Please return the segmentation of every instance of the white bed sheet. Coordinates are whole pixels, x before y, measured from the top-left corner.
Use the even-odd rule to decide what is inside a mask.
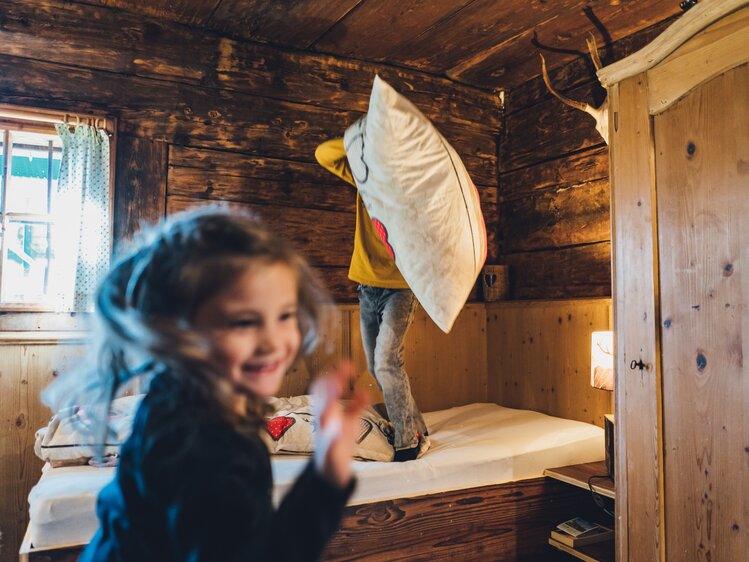
[[[497,484],[542,476],[545,468],[597,461],[604,459],[604,437],[602,428],[586,423],[553,417],[533,411],[507,408],[493,404],[478,403],[424,414],[430,432],[431,448],[422,458],[404,463],[356,462],[354,468],[358,478],[357,487],[348,505],[355,505],[403,497],[413,497],[460,489]],[[274,490],[274,501],[278,501],[288,490],[305,465],[307,458],[290,456],[285,461],[273,462]]]
[[[604,456],[604,437],[602,428],[585,423],[548,416],[534,411],[512,409],[490,404],[472,404],[425,414],[425,419],[430,430],[431,448],[422,459],[404,463],[357,462],[353,466],[358,478],[357,489],[348,505],[354,505],[403,497],[412,497],[459,489],[496,484],[541,476],[545,468],[602,460]],[[30,492],[30,538],[34,548],[59,547],[87,543],[98,527],[94,504],[99,490],[114,477],[114,469],[82,466],[51,469],[46,466],[39,482]],[[275,456],[272,463],[274,482],[274,501],[279,502],[309,459],[302,456]]]

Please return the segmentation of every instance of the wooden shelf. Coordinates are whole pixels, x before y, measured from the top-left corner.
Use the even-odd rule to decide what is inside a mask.
[[[614,562],[615,558],[615,547],[614,540],[609,540],[604,542],[596,543],[579,547],[570,547],[549,537],[549,544],[555,548],[586,562]]]
[[[544,475],[584,489],[589,489],[588,480],[591,476],[603,476],[608,475],[604,461],[586,463],[556,468],[552,468],[544,470]],[[613,499],[615,498],[614,481],[609,478],[595,478],[591,483],[594,491],[603,496]]]

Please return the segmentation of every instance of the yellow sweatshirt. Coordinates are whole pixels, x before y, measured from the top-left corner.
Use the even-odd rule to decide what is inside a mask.
[[[408,285],[396,266],[388,250],[378,235],[375,227],[357,190],[356,203],[356,224],[354,242],[354,247],[349,270],[349,279],[358,283],[383,288],[408,288]],[[315,156],[319,164],[356,188],[356,185],[349,167],[342,138],[327,141],[318,146],[315,152]]]

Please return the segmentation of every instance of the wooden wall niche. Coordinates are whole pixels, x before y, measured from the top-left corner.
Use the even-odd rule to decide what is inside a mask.
[[[611,330],[611,298],[534,301],[513,301],[487,304],[487,343],[488,395],[490,400],[504,406],[535,410],[559,417],[578,420],[603,426],[603,415],[613,413],[613,392],[593,388],[590,384],[590,352],[592,331]]]
[[[497,138],[501,115],[498,95],[423,73],[322,55],[308,54],[225,38],[217,33],[83,3],[46,0],[35,3],[0,1],[3,17],[0,50],[0,102],[59,108],[65,110],[102,109],[118,117],[120,142],[117,155],[116,234],[118,242],[131,235],[142,221],[150,222],[193,201],[228,201],[252,208],[282,235],[290,237],[317,268],[339,301],[354,301],[354,285],[346,281],[354,222],[354,190],[315,164],[314,149],[322,141],[341,134],[367,107],[373,77],[377,72],[424,111],[462,157],[479,190],[489,232],[490,260],[496,259]]]

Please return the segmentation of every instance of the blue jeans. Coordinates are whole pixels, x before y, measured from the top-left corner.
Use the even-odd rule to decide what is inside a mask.
[[[413,319],[417,302],[410,289],[390,289],[359,285],[361,337],[369,370],[374,376],[383,395],[388,416],[395,429],[394,449],[398,450],[415,447],[419,442],[419,435],[427,435],[427,428],[420,412],[412,396],[408,377],[404,367],[404,341],[406,333]]]

